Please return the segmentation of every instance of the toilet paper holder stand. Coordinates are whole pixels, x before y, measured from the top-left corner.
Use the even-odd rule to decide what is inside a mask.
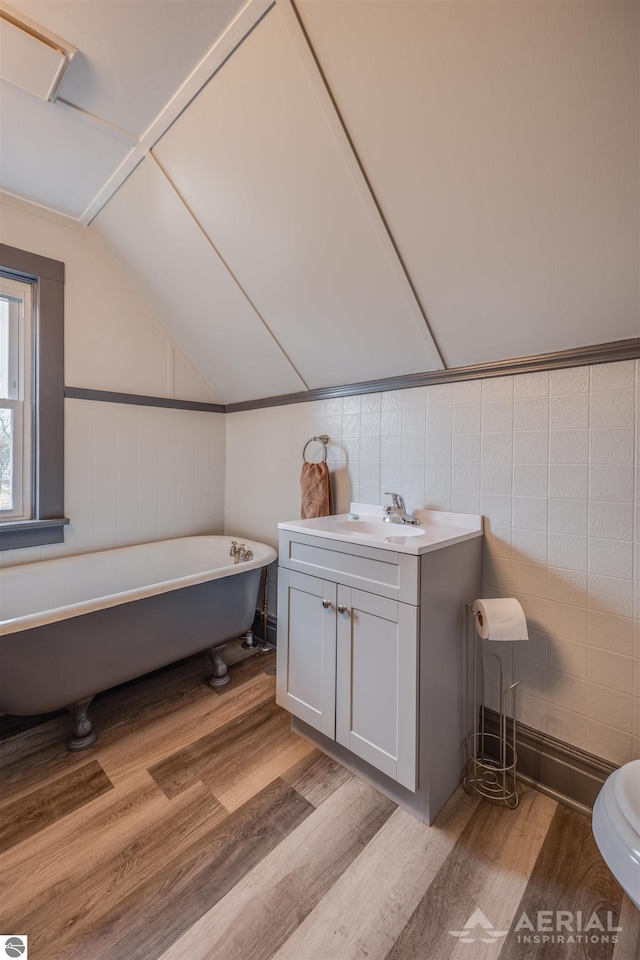
[[[514,809],[519,801],[516,778],[517,746],[516,694],[520,681],[516,681],[504,687],[502,659],[495,653],[482,653],[482,641],[475,628],[476,613],[470,604],[466,604],[465,681],[466,736],[465,741],[465,770],[462,784],[466,792],[475,793]],[[497,661],[498,667],[500,708],[497,733],[490,733],[486,731],[485,697],[486,664],[492,659]],[[473,625],[473,640],[469,641],[469,620]],[[511,717],[507,714],[511,696]]]

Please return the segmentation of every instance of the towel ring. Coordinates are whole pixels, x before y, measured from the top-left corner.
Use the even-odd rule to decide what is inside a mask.
[[[329,441],[328,435],[324,435],[314,436],[306,442],[303,448],[302,458],[305,463],[306,461],[306,450],[310,443],[319,442],[323,445],[323,455],[322,462],[326,462],[327,458],[327,444]]]

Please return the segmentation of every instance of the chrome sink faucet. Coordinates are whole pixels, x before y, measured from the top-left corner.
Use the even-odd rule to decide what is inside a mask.
[[[396,518],[406,524],[416,525],[420,522],[411,515],[407,514],[406,509],[405,501],[402,495],[391,492],[384,493],[392,497],[392,505],[388,505],[384,506],[384,511],[385,515],[383,519],[388,522],[393,522]]]

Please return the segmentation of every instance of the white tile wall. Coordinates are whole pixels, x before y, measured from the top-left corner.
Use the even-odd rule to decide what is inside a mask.
[[[0,565],[33,562],[63,554],[74,554],[147,541],[201,533],[222,532],[224,523],[225,426],[223,414],[65,399],[65,509],[72,523],[66,528],[64,543],[37,548],[0,552]]]
[[[522,678],[521,720],[619,764],[640,753],[640,361],[624,362],[301,404],[227,416],[226,525],[277,544],[277,521],[299,516],[298,478],[302,443],[313,433],[326,432],[330,435],[329,462],[336,480],[338,512],[347,510],[351,499],[384,503],[386,490],[402,491],[410,509],[428,507],[483,513],[486,517],[484,591],[487,596],[517,595],[525,609],[531,631],[530,641],[513,652],[513,675]]]

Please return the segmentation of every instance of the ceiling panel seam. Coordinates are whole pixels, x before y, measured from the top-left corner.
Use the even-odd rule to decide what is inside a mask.
[[[361,161],[297,10],[293,0],[276,0],[275,4],[282,16],[283,22],[292,41],[331,132],[345,162],[364,207],[397,277],[413,316],[424,336],[433,369],[444,369],[445,365],[416,290]]]
[[[56,103],[64,108],[72,110],[79,114],[89,123],[102,129],[105,129],[114,136],[126,143],[136,146],[140,142],[137,136],[110,122],[61,97],[57,97]]]
[[[154,152],[150,151],[149,155],[153,160],[206,240],[226,271],[270,336],[307,390],[311,388],[289,355],[273,332],[253,301],[225,259],[221,254],[213,240],[207,232],[192,208],[175,183],[170,175]]]
[[[0,203],[7,202],[11,205],[24,210],[30,215],[41,216],[46,219],[55,218],[55,222],[59,222],[66,227],[70,227],[79,228],[81,225],[78,219],[46,205],[19,195],[12,192],[4,188],[0,188]]]
[[[274,0],[249,0],[237,16],[163,108],[155,119],[140,138],[130,154],[120,165],[99,191],[78,220],[82,225],[87,226],[106,204],[199,92],[205,86],[272,7]]]

